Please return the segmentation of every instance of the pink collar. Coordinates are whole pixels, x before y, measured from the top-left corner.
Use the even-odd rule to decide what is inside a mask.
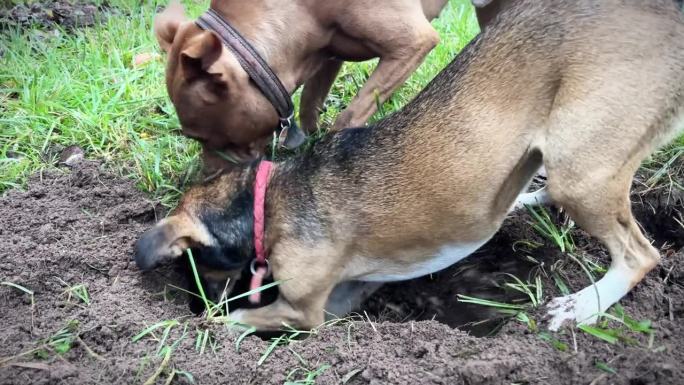
[[[262,281],[270,272],[270,267],[266,258],[266,251],[264,246],[265,210],[265,197],[270,173],[273,163],[263,159],[258,165],[254,185],[254,204],[253,208],[254,220],[254,244],[256,256],[251,263],[250,268],[252,275],[250,286],[250,291],[257,289],[262,285]],[[254,304],[260,303],[261,292],[254,292],[249,297],[249,301]]]

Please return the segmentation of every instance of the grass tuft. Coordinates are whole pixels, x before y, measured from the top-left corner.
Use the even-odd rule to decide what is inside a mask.
[[[534,221],[530,223],[535,230],[543,237],[553,242],[563,253],[574,251],[575,244],[571,234],[574,224],[559,227],[555,224],[547,210],[542,206],[538,207],[526,206],[529,213],[533,217]]]
[[[87,306],[90,305],[90,298],[87,287],[85,284],[70,285],[60,279],[63,285],[67,287],[64,291],[67,297],[67,302],[71,302],[72,298],[75,298]]]

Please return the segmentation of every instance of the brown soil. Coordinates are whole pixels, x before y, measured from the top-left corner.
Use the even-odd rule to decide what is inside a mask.
[[[176,319],[180,321],[163,342],[166,347],[178,342],[156,383],[164,384],[173,370],[190,372],[197,384],[274,384],[307,379],[304,369],[323,371],[315,380],[320,384],[512,384],[680,384],[684,375],[684,260],[684,229],[675,225],[681,203],[656,191],[634,204],[643,225],[663,248],[664,262],[620,303],[633,318],[653,320],[654,337],[628,332],[632,340],[609,344],[576,330],[551,335],[567,345],[565,351],[517,321],[506,322],[495,337],[478,338],[452,327],[498,316],[480,307],[465,306],[455,300],[456,293],[515,301],[516,296],[495,287],[505,281],[504,271],[525,277],[538,265],[525,258],[528,254],[543,264],[546,273],[557,267],[558,252],[531,231],[525,214],[514,215],[492,242],[463,263],[430,277],[385,287],[367,302],[363,320],[347,321],[320,328],[314,336],[275,348],[260,367],[256,365],[271,343],[251,335],[241,341],[239,353],[235,346],[239,333],[195,317],[189,312],[185,297],[165,284],[183,285],[182,278],[173,268],[144,275],[131,262],[131,247],[136,238],[162,214],[155,204],[136,191],[132,183],[103,171],[97,163],[84,162],[73,170],[50,171],[33,177],[26,191],[10,191],[0,199],[0,281],[16,283],[34,291],[34,305],[28,294],[8,285],[0,285],[0,384],[115,384],[144,383],[163,362],[158,352],[162,329],[133,343],[135,334],[160,321]],[[574,232],[579,252],[595,255],[605,262],[605,251],[578,231]],[[578,268],[568,261],[564,267],[571,291],[588,284]],[[45,342],[67,324],[77,336],[62,346]],[[86,284],[90,300],[88,306],[66,291],[68,285]],[[211,330],[210,344],[202,354],[196,348],[200,331]],[[469,328],[475,334],[487,334],[500,321]],[[515,242],[524,239],[544,244],[536,249]],[[172,383],[188,383],[188,378],[178,373]],[[553,295],[553,285],[547,285],[546,297]]]
[[[0,26],[5,27],[21,27],[38,26],[44,29],[53,29],[58,26],[68,30],[74,28],[91,26],[104,20],[108,14],[113,10],[104,3],[99,6],[93,5],[92,2],[57,0],[43,0],[41,1],[33,1],[26,3],[21,3],[5,9],[0,8]]]

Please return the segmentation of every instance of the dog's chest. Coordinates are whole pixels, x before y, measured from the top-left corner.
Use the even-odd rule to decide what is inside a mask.
[[[468,243],[460,243],[445,245],[439,248],[436,252],[429,256],[425,256],[423,252],[417,251],[413,253],[409,250],[401,252],[405,255],[415,254],[415,262],[403,262],[407,259],[403,258],[401,263],[391,258],[376,258],[362,257],[363,263],[366,267],[365,272],[359,274],[356,279],[363,281],[380,282],[406,280],[415,278],[436,272],[444,269],[467,257],[487,242],[488,238],[478,242]]]

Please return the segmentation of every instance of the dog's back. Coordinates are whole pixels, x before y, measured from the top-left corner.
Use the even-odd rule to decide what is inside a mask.
[[[522,0],[503,13],[497,23],[466,51],[461,65],[454,63],[454,70],[464,74],[454,76],[457,91],[451,94],[454,107],[468,111],[464,116],[455,111],[457,124],[482,130],[492,148],[518,144],[523,151],[528,145],[543,152],[544,163],[573,163],[578,173],[583,174],[603,163],[626,162],[632,171],[642,159],[673,136],[677,129],[676,119],[681,120],[684,89],[684,25],[682,15],[670,0],[641,1],[633,0],[528,1]],[[509,180],[497,191],[498,209],[503,210],[518,194],[522,181]],[[510,172],[501,168],[501,164],[518,165],[517,159],[497,158],[493,153],[492,171]],[[586,159],[589,164],[578,165],[580,159]]]
[[[554,197],[570,206],[581,205],[563,195],[584,195],[573,190],[590,190],[605,180],[620,179],[620,195],[627,196],[629,181],[639,164],[655,147],[674,135],[676,119],[681,122],[684,88],[684,23],[672,0],[583,0],[570,2],[559,0],[522,0],[514,2],[405,108],[370,128],[347,130],[326,138],[293,164],[292,184],[314,176],[325,186],[335,183],[348,211],[362,214],[364,222],[352,224],[361,234],[376,235],[383,244],[388,240],[414,245],[431,223],[440,223],[431,240],[448,240],[455,232],[475,241],[484,232],[495,232],[513,202],[543,160],[549,174],[549,190]],[[338,183],[340,174],[350,183]]]

